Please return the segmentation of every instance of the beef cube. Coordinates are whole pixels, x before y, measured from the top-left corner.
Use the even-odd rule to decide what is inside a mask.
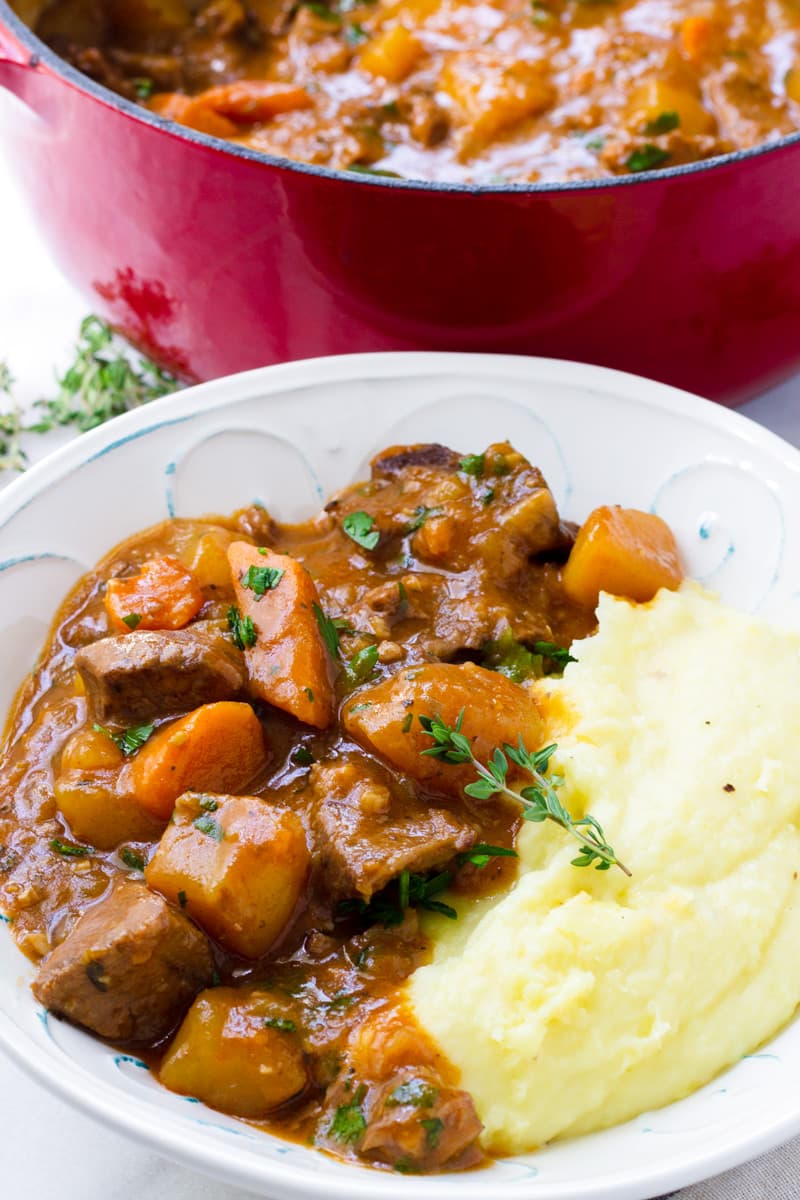
[[[178,910],[140,884],[120,880],[109,895],[83,915],[68,936],[46,959],[32,988],[37,999],[50,1010],[104,1038],[126,1041],[155,1041],[167,1035],[182,1018],[196,994],[213,981],[213,962],[207,938]]]
[[[460,463],[460,455],[444,445],[436,443],[389,447],[380,453],[371,463],[372,478],[393,478],[411,468],[418,467],[437,469],[448,472],[457,471]]]
[[[476,1164],[483,1158],[477,1141],[483,1127],[470,1094],[460,1089],[442,1086],[435,1077],[429,1078],[423,1073],[397,1074],[370,1094],[366,1131],[359,1147],[360,1154],[402,1169],[426,1173],[437,1170],[462,1169]]]
[[[358,896],[367,901],[403,871],[423,872],[443,864],[475,843],[475,831],[445,810],[420,805],[414,798],[410,785],[407,794],[387,776],[385,783],[377,771],[361,761],[340,760],[312,767],[311,778],[314,795],[311,818],[318,860],[330,893],[337,898]]]
[[[214,622],[199,622],[182,631],[136,631],[129,634],[104,638],[77,651],[75,665],[85,686],[92,718],[99,723],[126,726],[187,712],[203,704],[232,699],[241,691],[247,681],[243,655]]]

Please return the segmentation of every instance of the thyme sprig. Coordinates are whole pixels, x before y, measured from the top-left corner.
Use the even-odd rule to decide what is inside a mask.
[[[552,744],[532,753],[527,750],[521,734],[516,747],[506,744],[495,749],[488,763],[483,764],[474,755],[470,741],[462,731],[464,712],[463,708],[454,726],[448,726],[440,716],[419,716],[419,722],[425,732],[435,743],[420,753],[450,764],[471,763],[479,777],[464,788],[465,793],[475,799],[484,800],[502,794],[522,805],[524,819],[538,823],[550,820],[570,834],[581,846],[580,854],[571,862],[575,867],[592,867],[603,872],[616,865],[627,877],[631,871],[618,859],[599,822],[590,814],[574,819],[558,798],[557,790],[562,779],[547,774],[550,760],[558,745]],[[510,762],[527,773],[534,782],[517,790],[509,785],[507,779]]]

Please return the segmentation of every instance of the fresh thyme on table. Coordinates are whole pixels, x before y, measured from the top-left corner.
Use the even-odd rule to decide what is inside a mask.
[[[81,433],[100,425],[114,417],[174,391],[179,385],[178,380],[144,356],[131,354],[126,343],[99,318],[91,314],[81,322],[73,362],[58,380],[58,391],[55,397],[36,400],[39,418],[26,425],[22,411],[17,405],[0,414],[0,470],[25,471],[28,458],[19,443],[23,433],[43,434],[57,427],[73,426]],[[8,365],[0,360],[0,393],[10,397],[14,380]]]
[[[474,756],[470,741],[461,731],[464,713],[463,708],[454,727],[448,726],[441,717],[419,716],[419,724],[435,743],[421,753],[451,764],[472,763],[479,778],[464,788],[465,793],[475,799],[487,800],[496,795],[502,794],[519,803],[523,810],[523,819],[535,822],[552,821],[576,839],[582,849],[571,865],[578,867],[595,866],[597,870],[604,871],[615,865],[626,875],[632,874],[616,856],[612,846],[607,843],[602,827],[590,813],[575,820],[558,799],[557,790],[560,780],[547,774],[550,759],[557,748],[554,744],[532,753],[526,749],[521,734],[516,748],[508,744],[495,749],[489,762],[484,765]],[[532,777],[533,783],[516,790],[507,783],[509,761]]]

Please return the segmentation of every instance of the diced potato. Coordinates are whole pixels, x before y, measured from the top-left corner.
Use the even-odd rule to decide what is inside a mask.
[[[440,716],[448,726],[455,726],[463,709],[462,731],[471,743],[476,757],[485,764],[495,748],[506,742],[516,745],[520,733],[529,749],[539,748],[541,721],[531,694],[505,676],[470,663],[459,665],[435,663],[402,670],[370,689],[361,689],[344,710],[344,725],[348,732],[360,742],[415,779],[445,793],[458,795],[463,785],[475,779],[474,766],[445,763],[422,752],[435,744],[419,724],[419,716]]]
[[[464,145],[465,152],[474,153],[500,131],[546,110],[553,101],[555,93],[540,64],[519,60],[512,60],[488,51],[459,51],[448,55],[439,80],[439,88],[453,99],[460,110],[466,127]]]
[[[209,530],[190,542],[181,556],[201,587],[226,591],[231,587],[230,571],[227,556],[227,549],[237,536],[231,532],[221,527],[217,529]]]
[[[121,752],[112,740],[105,735],[89,729],[77,732],[65,746],[54,784],[55,802],[77,840],[108,851],[126,841],[156,840],[162,825],[140,806],[134,797],[125,787],[120,768],[124,760]]]
[[[659,79],[650,79],[635,89],[628,104],[628,119],[633,132],[656,136],[676,128],[689,137],[714,133],[717,121],[692,92]]]
[[[266,992],[239,988],[219,987],[200,992],[181,1025],[161,1066],[160,1081],[170,1090],[197,1098],[215,1109],[247,1119],[262,1118],[303,1091],[307,1083],[307,1073],[300,1040],[289,1018],[281,1017],[280,1001]]]
[[[358,64],[362,70],[395,83],[399,83],[411,72],[424,51],[424,47],[417,37],[403,26],[398,24],[382,32],[366,44],[359,57]]]
[[[668,525],[657,515],[617,506],[604,506],[594,510],[581,527],[563,572],[563,585],[568,596],[577,603],[593,609],[596,605],[601,591],[639,602],[651,601],[661,587],[676,590],[683,578],[676,541]]]
[[[316,614],[319,599],[314,582],[304,567],[293,558],[242,542],[235,542],[229,548],[228,555],[237,604],[243,616],[252,620],[256,636],[255,644],[246,650],[245,656],[252,695],[291,714],[304,723],[320,728],[326,728],[334,717],[333,666],[321,634]]]
[[[188,792],[177,800],[172,819],[145,871],[147,885],[184,909],[202,928],[232,952],[254,959],[266,953],[285,931],[302,898],[311,865],[302,822],[290,811],[277,809],[259,797]]]
[[[132,790],[142,807],[163,821],[169,818],[178,797],[188,789],[236,792],[249,785],[266,763],[267,759],[261,725],[250,705],[231,700],[201,706],[185,716],[161,728],[137,753],[130,767]]]

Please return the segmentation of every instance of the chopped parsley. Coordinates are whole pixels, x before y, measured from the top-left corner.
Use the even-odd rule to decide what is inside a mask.
[[[103,734],[116,744],[125,757],[133,756],[144,745],[153,733],[155,728],[152,723],[127,729],[119,733],[115,733],[103,726],[95,723],[92,727],[94,731]]]
[[[209,795],[204,794],[199,797],[198,802],[200,808],[207,812],[214,812],[218,810],[219,806],[217,799]]]
[[[468,455],[461,459],[459,465],[460,471],[477,479],[483,476],[485,468],[485,453],[473,455]]]
[[[485,867],[492,857],[519,857],[514,849],[483,843],[478,843],[469,850],[458,855],[456,860],[459,865],[469,864],[481,868]]]
[[[155,86],[154,80],[148,77],[136,77],[131,81],[135,91],[136,97],[141,100],[149,98],[153,93]]]
[[[669,158],[668,152],[650,143],[645,143],[642,147],[632,152],[626,161],[626,166],[631,173],[638,173],[654,169],[664,164]]]
[[[145,866],[145,862],[141,855],[129,847],[123,847],[119,852],[119,857],[124,864],[131,869],[143,873]]]
[[[347,44],[351,46],[356,46],[368,39],[368,34],[361,24],[354,23],[347,26],[344,31],[344,39]]]
[[[346,666],[347,679],[352,683],[356,685],[366,681],[373,671],[377,663],[378,657],[378,646],[374,644],[359,650]]]
[[[495,494],[495,488],[490,488],[481,496],[481,500],[484,506],[488,506],[494,500]]]
[[[332,1122],[329,1128],[329,1134],[345,1144],[352,1144],[360,1140],[367,1128],[367,1123],[361,1105],[367,1090],[363,1083],[358,1089],[353,1100],[350,1104],[337,1107]]]
[[[408,712],[402,723],[401,728],[401,732],[406,733],[410,732],[413,722],[413,712]]]
[[[305,766],[311,766],[316,760],[313,754],[304,746],[298,746],[292,756],[292,760],[296,765]]]
[[[56,837],[52,839],[49,844],[52,850],[65,857],[74,857],[76,858],[90,856],[93,852],[93,848],[88,846],[66,841]]]
[[[177,899],[180,907],[185,909],[187,902],[187,896],[185,890],[180,890],[177,894]]]
[[[380,540],[380,532],[374,528],[374,519],[362,509],[347,515],[342,522],[342,528],[346,535],[352,539],[358,545],[367,550],[374,550]]]
[[[649,136],[657,136],[668,133],[679,127],[680,123],[680,119],[679,114],[675,111],[662,111],[657,117],[652,120],[647,121],[644,126],[644,133]]]
[[[247,571],[240,578],[242,586],[253,591],[256,596],[260,598],[269,590],[275,589],[285,573],[284,569],[267,566],[258,566],[250,565]]]
[[[297,1029],[296,1023],[292,1020],[287,1018],[273,1017],[265,1017],[264,1024],[267,1028],[271,1028],[283,1033],[295,1033]]]
[[[315,699],[313,690],[307,686],[303,689],[309,702],[310,703],[314,703],[314,699]]]
[[[332,658],[336,659],[339,653],[339,634],[335,622],[325,614],[320,605],[314,602],[312,607],[320,633]]]
[[[484,644],[482,663],[486,668],[500,672],[517,684],[531,678],[537,679],[547,674],[562,673],[567,663],[576,661],[567,649],[548,641],[534,641],[530,648],[514,638],[511,628],[506,628],[497,639]]]
[[[438,1147],[442,1131],[444,1130],[444,1122],[438,1117],[425,1118],[420,1121],[420,1125],[426,1132],[426,1147],[432,1150]]]
[[[131,630],[135,630],[142,621],[142,617],[139,613],[132,612],[122,617],[123,623]]]
[[[386,1101],[386,1106],[391,1107],[403,1105],[409,1105],[422,1108],[430,1108],[438,1097],[438,1089],[425,1079],[413,1078],[401,1084],[391,1092]]]
[[[414,516],[406,527],[404,533],[408,535],[413,533],[422,527],[429,518],[440,515],[443,510],[439,507],[433,508],[421,505],[415,509]]]
[[[192,823],[197,830],[219,842],[224,839],[224,831],[218,821],[213,817],[206,813],[196,818]]]
[[[232,606],[228,609],[227,616],[228,625],[234,642],[239,649],[243,650],[254,645],[256,641],[256,633],[253,621],[249,616],[243,617],[238,607]]]

